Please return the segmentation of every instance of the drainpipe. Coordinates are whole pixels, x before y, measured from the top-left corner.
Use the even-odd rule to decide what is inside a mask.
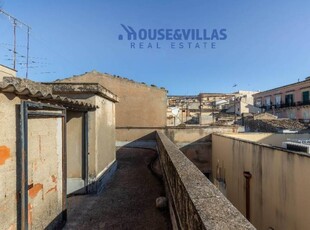
[[[234,123],[236,123],[236,96],[234,96]]]
[[[252,176],[250,172],[245,171],[243,174],[246,180],[246,216],[247,220],[251,221],[250,220],[250,180]]]
[[[199,124],[202,125],[202,102],[200,98],[200,106],[199,104],[200,113]]]

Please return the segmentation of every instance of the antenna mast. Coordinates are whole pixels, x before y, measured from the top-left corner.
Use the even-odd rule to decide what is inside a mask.
[[[14,34],[13,43],[14,46],[13,51],[13,68],[16,69],[16,53],[17,55],[16,46],[16,27],[18,24],[23,26],[27,27],[27,49],[26,66],[26,78],[28,78],[29,60],[29,40],[30,31],[31,27],[24,23],[19,20],[11,15],[7,13],[1,9],[0,8],[0,13],[4,14],[6,16],[11,20],[13,20],[13,36]]]

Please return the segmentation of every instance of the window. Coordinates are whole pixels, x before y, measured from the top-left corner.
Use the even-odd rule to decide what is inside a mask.
[[[290,106],[294,104],[294,95],[292,94],[287,94],[285,97],[285,104],[288,106]]]
[[[246,171],[243,173],[246,180],[246,187],[245,185],[246,191],[245,190],[246,194],[246,217],[250,222],[250,193],[251,195],[250,186],[250,179],[252,178],[252,174],[250,172]]]
[[[280,107],[281,103],[281,95],[276,95],[275,98],[275,105],[276,107]]]
[[[257,106],[255,107],[261,107],[262,105],[261,103],[261,99],[259,98],[260,99],[256,99],[255,105]]]
[[[265,103],[266,109],[269,109],[271,104],[271,102],[270,97],[265,97]]]
[[[302,99],[303,101],[302,100],[303,104],[309,104],[309,91],[305,91],[303,92],[302,93]]]

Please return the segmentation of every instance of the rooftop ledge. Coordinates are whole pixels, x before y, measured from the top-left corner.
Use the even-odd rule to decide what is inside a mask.
[[[52,89],[53,93],[58,94],[87,94],[87,93],[99,95],[100,96],[114,102],[119,102],[119,98],[113,93],[101,85],[97,83],[77,83],[57,82],[52,82],[50,83],[44,83],[42,84],[48,85],[53,88]]]
[[[96,106],[92,104],[84,102],[58,95],[53,93],[51,87],[43,84],[26,79],[19,78],[15,77],[4,77],[0,83],[0,92],[9,93],[13,93],[17,95],[35,99],[46,102],[55,103],[66,107],[75,108],[82,108],[88,110],[92,110],[96,109]]]
[[[247,229],[256,229],[200,171],[178,148],[175,144],[171,142],[167,136],[160,132],[157,132],[156,138],[160,161],[164,178],[166,191],[169,201],[171,217],[174,229],[236,229],[240,230]]]

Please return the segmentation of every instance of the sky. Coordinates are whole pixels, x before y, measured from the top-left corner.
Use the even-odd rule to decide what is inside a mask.
[[[0,0],[0,5],[4,11],[31,26],[30,41],[30,52],[29,79],[45,82],[81,74],[95,70],[166,88],[170,95],[193,95],[202,92],[231,92],[239,90],[265,90],[305,79],[310,73],[310,1],[306,0],[287,1],[253,0],[196,0],[192,1],[178,0],[132,0],[94,0],[90,1],[82,0],[44,0],[40,1],[30,0]],[[225,28],[227,32],[227,39],[215,41],[215,48],[211,48],[209,40],[206,48],[170,48],[171,41],[141,40],[135,41],[136,49],[130,48],[131,41],[124,39],[119,41],[119,35],[127,36],[121,24],[132,27],[137,31],[141,29],[195,29],[211,31]],[[0,63],[12,67],[13,32],[12,21],[4,15],[0,15]],[[26,27],[17,25],[17,64],[18,76],[25,77],[27,33]],[[139,48],[138,43],[143,42],[144,48]],[[153,48],[146,48],[150,42]],[[158,41],[160,49],[155,48]]]

